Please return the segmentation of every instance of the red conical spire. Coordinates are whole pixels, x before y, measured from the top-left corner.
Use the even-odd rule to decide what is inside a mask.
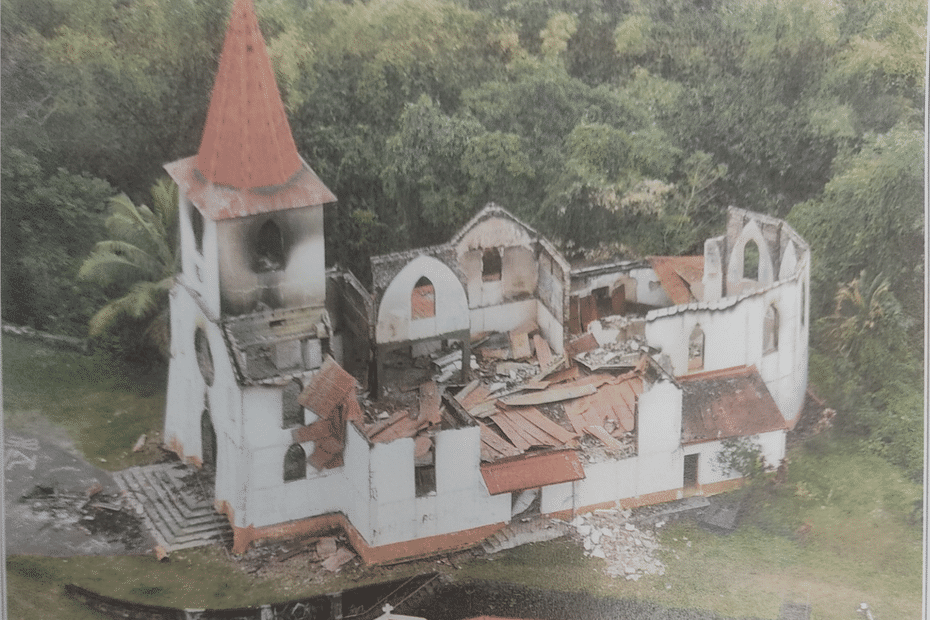
[[[242,189],[280,185],[292,177],[302,166],[290,129],[263,37],[260,31],[252,0],[236,0],[227,31],[200,148],[196,160],[196,169],[208,180],[214,183]]]

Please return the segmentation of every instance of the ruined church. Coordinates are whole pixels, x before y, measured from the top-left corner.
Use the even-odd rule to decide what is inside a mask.
[[[296,149],[251,0],[235,0],[198,153],[164,167],[180,189],[181,268],[170,297],[172,339],[164,440],[181,459],[213,473],[213,505],[232,525],[235,552],[258,540],[340,530],[365,562],[385,562],[474,545],[525,514],[560,518],[606,506],[632,507],[735,488],[741,475],[720,465],[718,456],[728,440],[743,438],[757,445],[769,466],[784,458],[786,432],[797,422],[807,385],[810,247],[786,222],[731,207],[723,234],[705,241],[703,255],[572,264],[544,236],[497,205],[487,205],[447,243],[373,258],[370,291],[349,271],[324,266],[324,205],[337,200]]]

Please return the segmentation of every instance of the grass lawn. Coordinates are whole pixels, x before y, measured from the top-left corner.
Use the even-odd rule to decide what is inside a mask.
[[[921,498],[921,489],[884,460],[860,450],[853,442],[821,437],[793,451],[788,480],[778,488],[765,484],[757,491],[738,530],[729,536],[713,535],[686,519],[661,528],[662,558],[667,568],[665,576],[645,576],[637,582],[611,579],[603,573],[603,561],[584,557],[579,547],[565,540],[522,547],[471,563],[459,576],[511,581],[537,587],[585,590],[598,595],[646,599],[668,607],[699,608],[734,617],[777,618],[782,601],[811,602],[816,620],[850,620],[863,617],[854,611],[861,602],[869,603],[877,619],[916,620],[921,616],[922,526],[913,516],[914,502]],[[804,524],[811,526],[806,536],[795,532]]]
[[[154,440],[145,451],[133,453],[132,448],[142,433],[160,442],[165,402],[165,371],[154,371],[147,375],[130,377],[118,366],[102,358],[59,349],[34,340],[2,334],[2,353],[4,424],[8,429],[47,433],[54,437],[64,430],[66,435],[58,437],[63,441],[73,443],[90,463],[109,470],[116,470],[150,461],[155,450]]]

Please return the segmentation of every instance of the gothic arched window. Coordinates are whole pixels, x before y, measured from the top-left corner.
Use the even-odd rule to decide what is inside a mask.
[[[759,245],[753,240],[749,240],[745,245],[743,251],[743,270],[742,279],[759,280],[760,252]]]
[[[429,279],[425,277],[421,277],[416,283],[411,295],[411,320],[435,317],[435,290],[433,285]]]

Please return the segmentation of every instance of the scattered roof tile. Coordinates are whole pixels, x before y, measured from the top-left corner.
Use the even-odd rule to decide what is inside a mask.
[[[696,256],[654,256],[648,258],[666,294],[674,305],[686,304],[693,301],[697,301],[697,297],[692,293],[694,286],[700,284],[703,276],[704,262],[703,254]]]
[[[318,416],[317,420],[304,429],[296,429],[301,437],[314,437],[314,452],[309,459],[312,465],[318,469],[341,466],[345,438],[346,424],[351,420],[361,420],[362,412],[355,392],[356,384],[355,379],[344,370],[331,357],[327,357],[319,372],[311,378],[304,390],[297,399],[299,403]]]

